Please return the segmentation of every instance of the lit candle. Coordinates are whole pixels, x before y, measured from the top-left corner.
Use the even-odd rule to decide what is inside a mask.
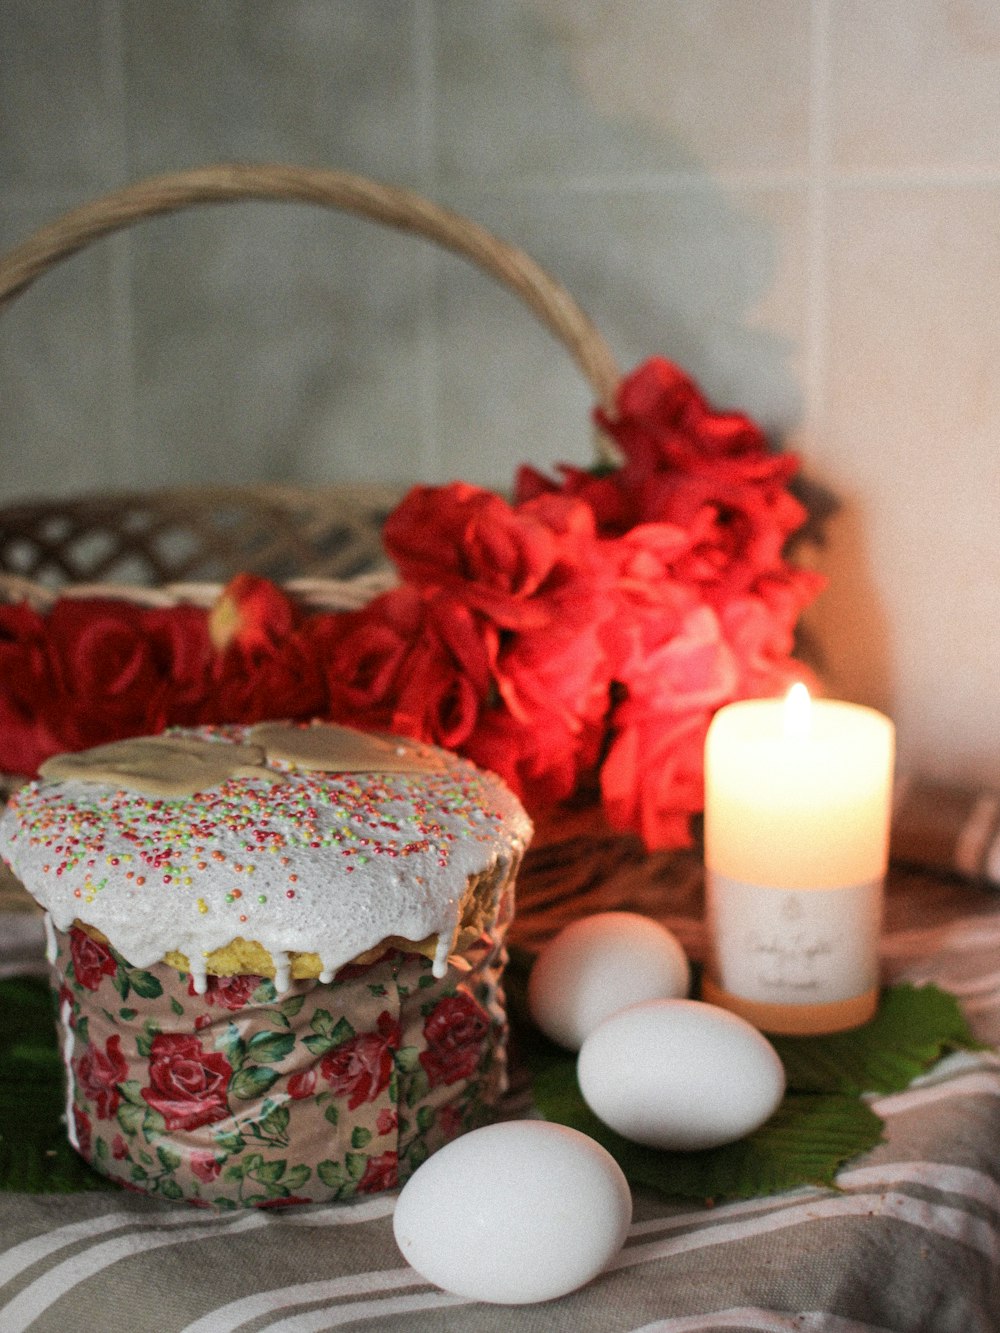
[[[878,943],[882,911],[882,887],[887,863],[895,731],[889,719],[872,709],[839,701],[811,700],[804,685],[795,685],[785,700],[749,700],[721,708],[710,725],[705,752],[705,851],[711,956],[703,983],[703,998],[737,1012],[765,1031],[790,1034],[833,1032],[859,1026],[875,1013],[879,992]]]

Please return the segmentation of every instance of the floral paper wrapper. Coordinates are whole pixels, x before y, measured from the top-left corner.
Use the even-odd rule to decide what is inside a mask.
[[[506,1086],[506,1022],[501,984],[507,911],[499,924],[464,954],[471,969],[434,978],[427,958],[393,951],[371,965],[343,967],[332,982],[299,981],[279,996],[272,981],[259,977],[210,978],[207,993],[197,996],[188,977],[163,964],[139,970],[79,929],[55,934],[60,1037],[67,1074],[67,1119],[70,1141],[94,1168],[128,1188],[223,1209],[341,1200],[397,1186],[448,1139],[485,1121]]]

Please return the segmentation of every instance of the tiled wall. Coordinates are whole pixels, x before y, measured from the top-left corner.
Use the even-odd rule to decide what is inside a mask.
[[[58,211],[143,175],[222,159],[273,159],[347,168],[408,185],[466,212],[524,247],[565,283],[593,317],[624,368],[657,351],[684,364],[717,403],[750,410],[842,502],[820,560],[832,583],[812,615],[834,692],[890,708],[898,723],[904,763],[938,776],[1000,785],[1000,453],[1000,6],[993,0],[238,0],[5,0],[0,10],[0,241],[10,245]],[[590,390],[562,350],[505,290],[428,244],[310,208],[257,204],[187,213],[100,244],[45,277],[0,319],[0,473],[4,495],[241,478],[442,480],[456,476],[504,488],[518,462],[588,458]]]

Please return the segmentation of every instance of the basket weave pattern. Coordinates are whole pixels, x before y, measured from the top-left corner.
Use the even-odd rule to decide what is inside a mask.
[[[0,569],[49,588],[65,584],[163,585],[189,581],[223,581],[243,570],[281,581],[297,577],[346,579],[371,570],[383,562],[379,536],[384,519],[399,499],[398,491],[377,487],[309,488],[260,484],[246,487],[180,488],[112,497],[94,496],[21,503],[0,510]]]

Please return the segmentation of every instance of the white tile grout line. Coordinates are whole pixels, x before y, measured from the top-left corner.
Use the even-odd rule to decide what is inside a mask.
[[[529,173],[507,176],[479,176],[472,174],[450,177],[447,184],[467,194],[501,195],[512,194],[675,194],[705,192],[716,193],[721,185],[730,190],[808,190],[814,175],[811,161],[803,170],[710,168],[698,171],[688,169],[588,174],[551,172],[536,175]],[[871,168],[835,167],[829,159],[825,164],[824,181],[827,189],[911,189],[996,188],[1000,183],[1000,164],[975,166],[910,166]]]
[[[829,0],[811,0],[808,151],[809,161],[808,205],[808,253],[804,402],[804,429],[809,442],[814,443],[822,428],[825,414],[828,340],[828,294],[829,236],[828,231],[830,144],[829,77],[830,44],[829,35]]]
[[[449,180],[448,185],[467,195],[599,195],[716,193],[721,185],[731,191],[809,191],[810,171],[740,170],[721,168],[709,171],[669,170],[658,172],[583,175],[551,173],[537,176],[484,177],[468,176]],[[909,167],[868,169],[826,168],[826,188],[829,193],[845,190],[995,189],[1000,186],[1000,162],[994,167]],[[57,183],[47,184],[29,183],[10,190],[3,203],[11,212],[18,208],[62,212],[82,202],[78,188]],[[439,202],[441,182],[437,168],[419,163],[420,189]],[[132,178],[129,171],[121,182]]]

